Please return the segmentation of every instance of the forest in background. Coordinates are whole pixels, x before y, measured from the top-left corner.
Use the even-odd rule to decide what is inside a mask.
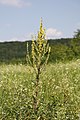
[[[61,61],[69,61],[75,59],[79,59],[80,57],[80,38],[63,38],[59,39],[49,39],[48,41],[51,47],[51,51],[49,61],[50,62],[52,63],[58,61],[56,62]],[[16,64],[20,63],[25,64],[26,62],[27,46],[27,42],[28,42],[29,46],[29,51],[31,51],[31,41],[20,42],[18,41],[14,41],[16,42],[0,42],[0,63],[4,63],[8,64],[10,63],[15,64],[16,62]]]

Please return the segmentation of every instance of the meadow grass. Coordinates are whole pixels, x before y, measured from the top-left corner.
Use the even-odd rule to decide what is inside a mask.
[[[32,99],[35,89],[35,74],[33,68],[29,67],[31,66],[21,65],[23,64],[17,65],[0,65],[0,120],[45,120],[79,120],[80,110],[80,60],[75,60],[77,61],[73,61],[66,63],[60,63],[52,64],[48,64],[41,74],[40,77],[39,89],[38,92],[39,92],[38,97],[39,106],[37,115],[36,116],[33,110],[33,103]]]

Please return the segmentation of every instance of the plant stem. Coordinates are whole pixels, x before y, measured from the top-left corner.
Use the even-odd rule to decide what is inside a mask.
[[[38,69],[38,73],[36,74],[36,78],[35,89],[35,93],[33,94],[35,94],[33,98],[34,102],[33,100],[33,105],[35,114],[37,114],[38,110],[38,103],[39,105],[38,96],[39,90],[38,92],[39,87],[39,83],[40,75],[40,66]]]

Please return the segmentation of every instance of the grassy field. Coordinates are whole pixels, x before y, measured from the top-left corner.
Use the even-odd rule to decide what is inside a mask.
[[[39,98],[39,107],[37,115],[34,114],[33,107],[33,103],[32,98],[35,87],[34,85],[35,81],[35,74],[32,68],[28,66],[22,65],[0,65],[0,120],[39,120],[40,117],[40,120],[79,120],[80,118],[80,60],[76,60],[78,61],[67,62],[69,63],[64,63],[48,64],[41,74],[40,78],[38,100]]]

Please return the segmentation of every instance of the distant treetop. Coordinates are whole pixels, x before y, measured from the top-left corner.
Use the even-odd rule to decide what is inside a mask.
[[[80,38],[80,29],[77,29],[77,30],[74,35],[74,38]]]

